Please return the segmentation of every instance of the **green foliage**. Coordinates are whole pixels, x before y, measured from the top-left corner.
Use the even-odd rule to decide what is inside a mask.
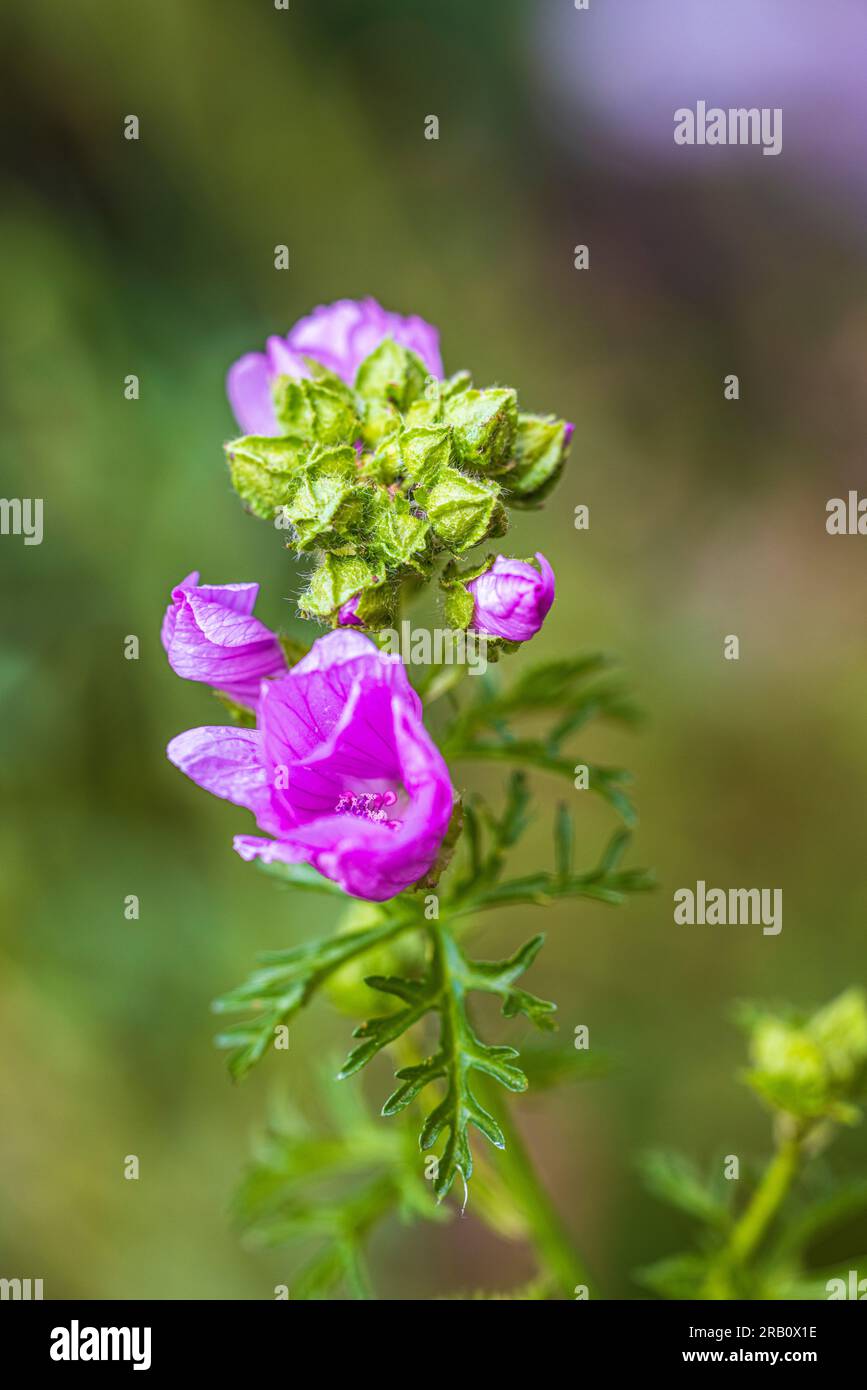
[[[555,822],[553,869],[519,879],[503,879],[508,853],[528,824],[530,803],[525,774],[513,773],[503,811],[497,816],[479,798],[467,807],[463,859],[447,891],[440,895],[438,920],[427,921],[420,896],[407,893],[384,905],[366,905],[356,929],[262,958],[260,967],[247,982],[215,1002],[218,1012],[244,1015],[217,1038],[218,1045],[231,1050],[230,1068],[236,1079],[245,1075],[273,1043],[276,1028],[287,1025],[302,1006],[351,964],[415,932],[428,945],[424,971],[420,976],[366,975],[365,986],[400,1002],[398,1008],[362,1023],[353,1034],[359,1040],[340,1072],[341,1079],[355,1075],[386,1047],[392,1049],[432,1015],[437,1019],[439,1038],[435,1051],[396,1070],[400,1085],[386,1101],[382,1111],[387,1117],[405,1111],[430,1084],[436,1083],[443,1093],[420,1127],[419,1145],[426,1151],[446,1132],[435,1188],[440,1199],[448,1193],[458,1173],[468,1182],[474,1167],[468,1132],[473,1125],[497,1148],[504,1144],[502,1128],[471,1090],[472,1072],[490,1076],[511,1092],[526,1090],[527,1076],[516,1063],[518,1053],[512,1046],[487,1044],[478,1036],[468,1012],[468,997],[474,993],[495,995],[507,1020],[522,1016],[541,1029],[552,1028],[555,1005],[516,984],[535,959],[544,939],[540,934],[506,957],[497,961],[474,960],[458,937],[453,925],[484,910],[522,902],[541,904],[565,897],[587,897],[610,903],[621,903],[628,894],[652,887],[653,880],[645,871],[619,869],[630,836],[625,832],[615,834],[596,868],[577,875],[571,865],[571,820],[561,809]],[[326,880],[298,866],[266,866],[284,881],[329,892]]]
[[[359,1024],[339,1078],[351,1078],[384,1052],[392,1055],[398,1084],[381,1109],[404,1134],[412,1127],[422,1153],[438,1147],[432,1190],[441,1202],[461,1175],[465,1188],[481,1162],[480,1206],[495,1230],[524,1229],[519,1207],[504,1199],[485,1159],[473,1154],[470,1131],[482,1133],[495,1152],[506,1150],[508,1117],[496,1089],[519,1093],[529,1085],[515,1046],[483,1040],[472,1015],[476,997],[495,996],[505,1020],[523,1019],[544,1031],[554,1028],[555,1004],[526,990],[522,982],[544,941],[541,933],[496,961],[476,959],[463,938],[468,924],[485,910],[583,897],[613,904],[654,885],[647,871],[621,868],[629,834],[615,833],[597,865],[580,873],[573,864],[573,816],[563,805],[555,813],[551,867],[519,878],[506,877],[508,856],[530,820],[526,767],[574,776],[574,759],[562,750],[568,736],[597,715],[628,721],[635,713],[603,656],[545,663],[502,691],[487,679],[475,689],[444,738],[444,754],[514,763],[502,811],[473,796],[455,819],[434,873],[390,903],[357,905],[336,935],[264,957],[250,979],[215,1002],[217,1012],[239,1016],[218,1038],[238,1079],[248,1073],[299,1011],[324,989],[339,1007],[357,1008],[363,994],[392,1002]],[[494,555],[457,569],[458,557],[508,528],[507,503],[533,504],[563,468],[570,432],[561,420],[520,415],[514,390],[477,390],[466,372],[443,383],[428,378],[417,356],[387,339],[361,366],[351,390],[319,368],[304,383],[282,378],[275,385],[275,410],[285,437],[275,442],[238,440],[229,450],[234,482],[247,504],[260,515],[275,515],[297,552],[316,551],[317,563],[299,603],[303,615],[332,621],[350,597],[367,628],[392,625],[399,593],[429,578],[440,555],[445,559],[446,621],[463,628],[469,619],[466,578],[482,573]],[[305,1203],[294,1192],[301,1150],[283,1137],[259,1167],[246,1185],[248,1225],[278,1238],[301,1239],[312,1228],[327,1238],[301,1280],[302,1296],[314,1296],[343,1282],[363,1291],[358,1252],[365,1236],[395,1200],[395,1177],[378,1175],[337,1202]],[[528,1051],[528,1070],[541,1086],[603,1073],[610,1061],[566,1047]],[[584,1279],[583,1266],[555,1232],[544,1236],[548,1272],[528,1287],[527,1297],[540,1297]],[[592,766],[590,785],[630,823],[634,818],[622,770]],[[289,885],[330,893],[333,888],[310,869],[272,864],[266,870]],[[519,1185],[527,1183],[528,1160],[513,1140],[506,1170]],[[509,720],[551,715],[544,735],[512,733]],[[455,688],[455,675],[434,672],[426,690],[430,699]],[[425,893],[439,881],[456,847],[460,850],[430,913]],[[542,1210],[535,1196],[523,1208],[537,1222]]]
[[[826,1176],[817,1194],[807,1166],[832,1137],[834,1122],[852,1123],[859,1113],[853,1103],[863,1089],[867,1041],[867,1018],[864,991],[851,988],[810,1016],[772,1014],[759,1008],[741,1006],[741,1020],[748,1029],[753,1067],[743,1079],[775,1113],[777,1149],[745,1205],[735,1213],[736,1184],[725,1179],[722,1162],[717,1162],[712,1179],[703,1179],[690,1161],[677,1154],[647,1154],[642,1165],[646,1186],[659,1199],[685,1213],[698,1224],[697,1250],[666,1258],[638,1272],[639,1282],[659,1295],[671,1299],[719,1298],[786,1299],[826,1297],[829,1278],[844,1277],[856,1257],[844,1261],[840,1270],[814,1270],[810,1250],[823,1235],[844,1233],[847,1223],[867,1213],[867,1183],[860,1181],[841,1188]]]
[[[725,1180],[721,1163],[716,1166],[713,1177],[703,1178],[691,1160],[675,1152],[656,1150],[645,1154],[640,1163],[640,1170],[647,1190],[658,1199],[678,1209],[708,1227],[724,1228],[729,1221],[728,1189],[732,1186]]]
[[[302,1301],[336,1296],[343,1290],[358,1299],[373,1296],[364,1261],[364,1245],[376,1227],[396,1217],[405,1223],[448,1219],[447,1209],[438,1207],[424,1178],[409,1132],[374,1122],[355,1091],[328,1089],[330,1116],[326,1127],[316,1127],[284,1102],[275,1112],[232,1203],[234,1217],[251,1248],[268,1249],[290,1245],[303,1255],[290,1286],[290,1298]]]
[[[217,1046],[230,1050],[229,1067],[234,1079],[242,1078],[274,1042],[276,1029],[287,1024],[336,971],[355,958],[387,942],[418,923],[418,910],[405,908],[400,897],[377,925],[364,932],[326,938],[284,951],[270,952],[260,957],[261,966],[244,984],[220,997],[213,1005],[214,1011],[223,1014],[243,1014],[244,1018],[223,1031],[216,1039]],[[301,880],[293,873],[291,881],[301,887]]]
[[[419,1141],[422,1150],[431,1148],[445,1129],[449,1134],[438,1168],[435,1190],[440,1199],[448,1193],[458,1172],[468,1181],[474,1168],[467,1130],[473,1124],[495,1147],[504,1148],[505,1140],[499,1125],[473,1094],[470,1083],[472,1070],[488,1074],[512,1092],[527,1089],[526,1075],[513,1063],[519,1052],[512,1047],[485,1045],[475,1033],[467,1012],[466,997],[472,990],[496,994],[502,1001],[502,1013],[510,1018],[521,1012],[539,1026],[549,1026],[549,1016],[556,1006],[514,986],[514,982],[532,962],[544,938],[535,937],[510,958],[495,962],[470,961],[447,928],[440,926],[431,931],[432,949],[429,971],[423,980],[375,977],[366,981],[371,987],[399,999],[405,1007],[362,1024],[354,1033],[361,1041],[347,1059],[339,1076],[350,1077],[432,1011],[439,1016],[439,1045],[435,1053],[423,1061],[397,1070],[396,1077],[402,1083],[385,1102],[382,1113],[387,1116],[402,1112],[431,1082],[442,1081],[446,1094],[424,1121]]]
[[[629,826],[636,824],[635,809],[625,790],[632,778],[624,769],[595,765],[577,754],[565,754],[564,745],[569,737],[597,717],[633,724],[639,716],[620,679],[605,674],[611,667],[610,657],[597,653],[546,662],[533,667],[504,689],[487,680],[478,680],[476,697],[463,708],[445,738],[443,750],[448,758],[495,761],[543,770],[574,781],[576,766],[587,767],[588,790],[605,799]],[[547,731],[538,736],[516,736],[507,720],[535,718],[547,712],[555,716]],[[453,570],[445,575],[446,584],[454,583],[458,572]]]

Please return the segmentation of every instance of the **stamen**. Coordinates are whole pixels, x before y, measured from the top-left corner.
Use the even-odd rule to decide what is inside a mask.
[[[399,822],[388,819],[386,808],[393,806],[397,801],[397,794],[390,790],[385,792],[345,792],[339,797],[334,809],[337,814],[350,814],[375,823],[385,823],[391,828],[397,828]]]

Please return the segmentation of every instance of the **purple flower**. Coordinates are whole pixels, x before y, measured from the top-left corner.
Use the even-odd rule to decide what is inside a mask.
[[[477,578],[467,582],[466,587],[474,598],[475,606],[470,626],[480,632],[512,642],[525,642],[537,633],[553,603],[555,592],[555,575],[542,553],[537,553],[538,571],[531,562],[498,556],[489,570]]]
[[[251,614],[260,588],[258,584],[200,585],[198,572],[193,572],[172,590],[172,603],[167,608],[160,635],[171,667],[181,677],[209,684],[245,706],[254,707],[259,696],[262,679],[286,671],[286,661],[276,635]]]
[[[207,727],[190,730],[174,739],[167,749],[170,760],[203,788],[252,811],[261,829],[274,839],[237,835],[233,845],[242,858],[310,864],[355,897],[376,901],[388,900],[423,877],[435,861],[451,817],[453,793],[446,764],[423,726],[421,704],[398,660],[383,653],[361,633],[338,629],[316,640],[309,653],[282,678],[263,685],[258,710],[258,729]]]
[[[443,374],[438,330],[417,316],[406,317],[384,310],[372,297],[360,301],[344,300],[316,308],[312,314],[299,320],[284,339],[276,335],[268,338],[265,353],[249,352],[234,363],[227,376],[227,392],[230,404],[240,427],[247,434],[271,436],[279,433],[271,395],[271,383],[278,374],[305,378],[310,372],[304,358],[310,357],[337,374],[348,384],[353,384],[358,367],[389,335],[399,344],[416,352],[434,376],[441,378]]]

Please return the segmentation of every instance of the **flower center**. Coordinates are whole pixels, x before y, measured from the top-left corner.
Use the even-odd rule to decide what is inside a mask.
[[[397,796],[392,790],[383,792],[345,792],[340,795],[334,809],[337,814],[349,814],[374,823],[385,823],[391,828],[397,828],[400,822],[389,819],[386,809],[396,804]]]

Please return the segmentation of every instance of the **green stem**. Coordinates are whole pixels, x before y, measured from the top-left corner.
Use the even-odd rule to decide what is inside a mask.
[[[776,1213],[788,1193],[799,1167],[801,1148],[800,1140],[794,1137],[784,1141],[765,1173],[750,1202],[732,1232],[729,1248],[734,1264],[745,1264],[761,1241]]]
[[[784,1139],[765,1171],[747,1206],[734,1226],[727,1243],[708,1277],[704,1292],[705,1297],[717,1300],[735,1298],[735,1282],[738,1272],[744,1270],[763,1239],[791,1188],[800,1168],[804,1137],[803,1133],[796,1133]]]
[[[506,1148],[497,1158],[509,1191],[525,1218],[541,1267],[550,1277],[561,1297],[572,1298],[577,1285],[585,1285],[591,1297],[595,1294],[594,1282],[587,1269],[546,1190],[542,1186],[528,1151],[513,1120],[509,1104],[502,1095],[486,1087],[485,1103],[502,1129],[506,1139]]]

